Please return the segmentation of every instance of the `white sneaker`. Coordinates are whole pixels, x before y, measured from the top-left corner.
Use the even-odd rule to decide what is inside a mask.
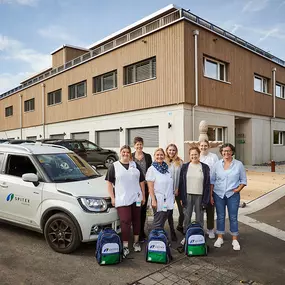
[[[124,247],[123,250],[123,258],[126,258],[127,256],[127,254],[128,256],[130,252],[128,247]]]
[[[240,245],[238,241],[239,240],[233,240],[232,242],[233,250],[238,251],[240,250]]]
[[[181,245],[184,246],[185,244],[185,238],[183,238],[181,242]]]
[[[134,252],[140,252],[141,251],[141,247],[139,243],[138,242],[133,244]]]
[[[224,242],[223,239],[223,238],[218,237],[215,243],[214,242],[214,247],[220,248]]]
[[[214,239],[215,238],[215,234],[214,230],[208,230],[208,235],[210,239]]]

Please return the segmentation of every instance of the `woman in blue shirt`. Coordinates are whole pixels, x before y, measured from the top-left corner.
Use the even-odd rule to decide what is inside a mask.
[[[216,247],[220,247],[224,243],[223,238],[225,231],[225,219],[226,213],[225,211],[226,205],[228,210],[230,226],[230,230],[232,235],[232,245],[234,250],[240,250],[240,245],[237,239],[238,235],[238,212],[240,201],[240,191],[246,186],[247,182],[245,169],[241,161],[239,161],[233,158],[235,151],[235,147],[231,144],[227,143],[220,147],[220,152],[223,158],[217,162],[215,164],[212,170],[211,177],[211,195],[212,193],[211,204],[215,203],[217,215],[217,231],[218,237],[214,245]]]

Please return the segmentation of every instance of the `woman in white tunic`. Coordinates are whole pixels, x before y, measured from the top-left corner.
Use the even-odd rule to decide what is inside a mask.
[[[131,160],[131,150],[129,146],[125,145],[120,150],[120,160],[115,162],[109,168],[105,180],[107,180],[109,196],[111,197],[112,205],[116,207],[120,220],[124,256],[129,255],[128,241],[129,241],[131,225],[133,226],[134,242],[133,247],[135,252],[142,251],[139,243],[140,221],[141,205],[144,205],[145,201],[145,193],[144,189],[145,185],[145,178],[141,169],[135,162]]]
[[[201,140],[199,143],[199,148],[201,152],[200,157],[200,162],[204,163],[208,165],[210,169],[210,175],[214,165],[219,159],[217,155],[213,153],[209,152],[209,142],[206,140]],[[210,239],[214,239],[215,237],[214,224],[214,216],[215,208],[213,204],[211,203],[210,202],[206,209],[207,217],[207,232],[209,236]]]
[[[174,201],[174,191],[173,180],[170,173],[168,169],[168,165],[164,162],[165,156],[164,149],[160,148],[155,151],[154,156],[154,161],[151,166],[148,170],[146,174],[146,180],[148,184],[149,191],[151,199],[151,204],[154,211],[154,215],[153,226],[154,229],[160,229],[164,228],[165,223],[168,217],[170,211],[173,211]]]

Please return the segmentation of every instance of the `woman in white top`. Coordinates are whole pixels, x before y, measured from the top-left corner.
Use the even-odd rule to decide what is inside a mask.
[[[213,153],[209,152],[209,142],[206,140],[201,140],[199,143],[199,148],[201,152],[200,157],[200,161],[208,165],[210,169],[210,173],[215,163],[219,160],[217,155]],[[206,209],[207,217],[207,232],[209,236],[210,239],[214,239],[215,237],[214,224],[214,209],[215,209],[214,205],[210,203]]]
[[[183,163],[181,159],[178,155],[178,149],[176,145],[174,144],[169,144],[166,149],[166,153],[165,162],[167,163],[168,167],[173,179],[174,190],[175,200],[176,201],[179,213],[178,223],[177,230],[181,232],[183,232],[183,223],[184,217],[183,210],[178,193],[179,180],[181,167]],[[173,241],[177,241],[177,238],[174,227],[173,215],[173,211],[170,211],[169,214],[168,221],[170,229],[171,235],[171,240]]]
[[[120,220],[124,257],[129,254],[128,241],[129,241],[131,224],[133,228],[134,242],[133,247],[135,252],[142,251],[139,243],[140,223],[141,207],[145,202],[145,178],[141,169],[135,162],[131,160],[131,150],[129,146],[125,145],[120,148],[120,160],[115,162],[109,168],[105,180],[107,180],[109,196],[111,197],[112,205],[116,207]]]
[[[173,210],[174,202],[174,194],[173,196],[174,189],[173,184],[173,180],[170,173],[168,169],[168,165],[164,162],[165,156],[164,149],[160,148],[155,151],[154,156],[154,161],[147,171],[146,175],[146,179],[148,186],[151,199],[151,204],[153,208],[154,212],[153,229],[160,229],[164,228],[165,222],[168,218],[169,212]]]

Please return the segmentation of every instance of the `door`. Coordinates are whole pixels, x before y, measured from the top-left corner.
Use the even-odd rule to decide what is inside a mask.
[[[78,133],[72,133],[71,135],[72,139],[77,140],[83,140],[81,139],[85,140],[89,140],[89,132],[82,132]]]
[[[103,153],[101,148],[99,147],[95,144],[87,140],[81,142],[84,147],[86,151],[87,157],[87,162],[91,164],[95,164],[104,163],[104,162],[106,158],[106,154]]]
[[[1,195],[4,196],[3,210],[3,214],[6,219],[35,227],[39,227],[39,215],[42,198],[42,191],[44,183],[39,181],[39,185],[35,186],[32,182],[26,182],[22,180],[22,175],[26,173],[33,173],[38,174],[37,168],[29,156],[22,155],[8,154],[4,168],[0,175],[0,185]]]

